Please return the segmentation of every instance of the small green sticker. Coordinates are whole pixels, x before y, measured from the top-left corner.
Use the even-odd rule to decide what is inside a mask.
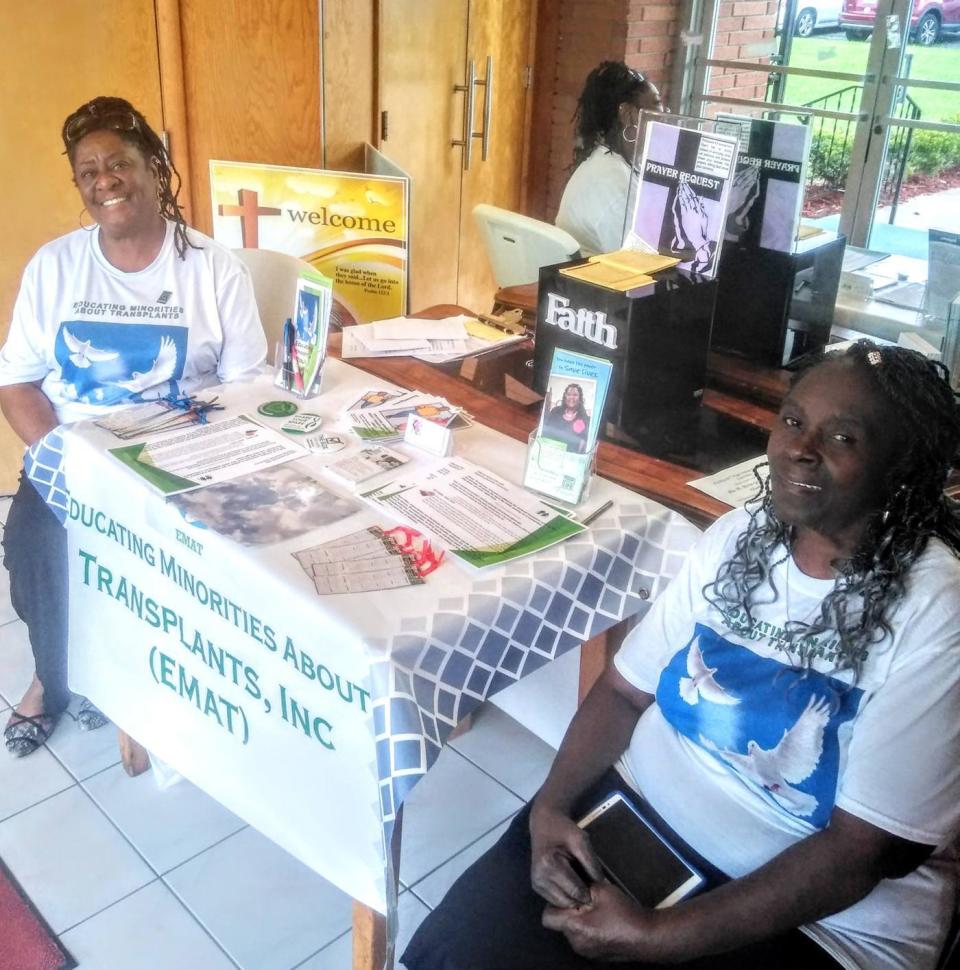
[[[281,400],[266,402],[260,405],[257,410],[262,415],[272,417],[289,417],[297,412],[298,407],[294,402]]]
[[[317,430],[321,427],[323,420],[321,416],[313,413],[302,412],[289,419],[281,426],[281,430],[290,434],[307,434]]]

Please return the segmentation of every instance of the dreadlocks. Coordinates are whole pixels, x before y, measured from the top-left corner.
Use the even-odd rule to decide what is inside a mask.
[[[609,139],[611,132],[616,130],[619,106],[625,102],[634,102],[638,94],[653,93],[654,89],[644,76],[621,62],[605,61],[591,71],[586,80],[574,114],[575,130],[574,168],[587,158],[599,144],[615,150]]]
[[[138,149],[146,161],[154,166],[158,176],[158,202],[161,216],[175,222],[175,248],[181,259],[185,259],[188,247],[197,248],[188,238],[187,227],[177,200],[180,192],[181,179],[162,140],[149,125],[143,115],[127,101],[121,98],[100,96],[84,104],[66,118],[62,130],[62,138],[69,161],[73,164],[78,143],[87,135],[95,131],[110,130]]]
[[[935,536],[960,558],[960,507],[943,493],[952,466],[960,457],[960,404],[951,389],[946,368],[902,347],[881,347],[863,339],[840,354],[819,355],[804,363],[792,379],[791,388],[813,367],[836,358],[851,360],[867,377],[895,426],[890,430],[902,444],[899,459],[891,462],[882,485],[883,507],[871,517],[861,541],[849,559],[835,562],[838,573],[833,589],[823,600],[819,617],[809,624],[789,620],[785,628],[786,646],[807,665],[812,658],[805,655],[804,644],[824,631],[833,631],[838,637],[837,671],[851,669],[857,678],[870,648],[889,632],[889,618],[904,593],[907,573]],[[789,553],[791,530],[776,517],[768,480],[748,506],[748,526],[738,539],[732,557],[720,566],[716,578],[704,588],[704,596],[722,612],[739,605],[752,623],[751,607],[776,600],[778,593],[771,573]]]

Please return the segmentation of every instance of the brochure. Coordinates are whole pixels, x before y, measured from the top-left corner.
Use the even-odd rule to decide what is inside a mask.
[[[357,453],[326,466],[325,471],[334,476],[352,485],[356,485],[373,477],[397,469],[410,460],[406,455],[384,447],[363,448]]]
[[[798,235],[805,180],[804,173],[810,138],[810,125],[719,113],[716,117],[716,131],[738,137],[740,145],[727,213],[724,239],[777,251],[792,252]]]
[[[716,273],[737,149],[737,138],[653,121],[646,125],[640,173],[634,208],[625,248],[637,249],[652,246],[661,254],[680,257],[680,268],[710,277]]]
[[[611,361],[557,348],[554,352],[538,432],[538,437],[550,439],[570,452],[586,454],[594,449],[600,427],[613,366]]]
[[[433,471],[419,479],[394,481],[362,496],[373,504],[387,511],[402,522],[422,531],[463,561],[477,568],[501,564],[546,548],[583,531],[584,527],[559,511],[486,469],[459,458],[451,458],[436,467]]]
[[[305,456],[305,450],[286,437],[262,426],[244,415],[214,423],[194,427],[185,431],[176,430],[152,437],[150,441],[109,449],[110,454],[126,465],[164,495],[170,495],[219,482],[251,475],[255,471]]]
[[[764,455],[759,455],[705,477],[690,481],[687,484],[712,497],[733,507],[742,507],[745,503],[758,494],[761,481],[765,481],[769,474]]]

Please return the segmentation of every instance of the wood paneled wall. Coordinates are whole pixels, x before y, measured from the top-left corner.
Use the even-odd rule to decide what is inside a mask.
[[[0,34],[6,41],[0,68],[0,179],[5,187],[5,236],[0,252],[0,345],[4,342],[24,266],[42,244],[77,227],[82,206],[59,138],[64,117],[85,101],[99,95],[121,95],[136,105],[156,127],[163,127],[153,0],[129,0],[107,7],[70,2],[22,4],[9,0],[0,4]],[[0,494],[13,490],[24,446],[0,417]]]

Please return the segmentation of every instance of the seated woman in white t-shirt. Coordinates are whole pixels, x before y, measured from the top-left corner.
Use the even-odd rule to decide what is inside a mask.
[[[138,110],[121,98],[99,97],[75,110],[63,124],[62,140],[83,205],[93,222],[41,247],[25,269],[7,340],[0,352],[0,407],[9,424],[28,447],[60,424],[102,415],[114,408],[175,393],[188,393],[211,384],[253,378],[265,359],[266,344],[248,271],[228,249],[186,226],[177,203],[179,177],[162,142]],[[70,699],[66,676],[67,640],[67,587],[65,530],[23,473],[4,531],[3,544],[14,609],[27,626],[36,666],[35,677],[3,730],[7,750],[17,758],[30,754],[45,742]],[[87,729],[106,723],[102,714],[84,701],[77,720]]]
[[[861,342],[797,374],[769,437],[767,477],[753,502],[718,519],[636,627],[578,710],[543,787],[492,848],[465,872],[421,925],[401,960],[407,970],[660,970],[664,965],[714,970],[934,970],[955,910],[960,799],[960,509],[943,494],[949,469],[960,453],[960,409],[943,368],[910,350]],[[710,877],[706,890],[669,908],[645,908],[607,881],[592,844],[575,822],[617,788],[641,807],[666,840]],[[635,879],[651,884],[633,865]]]
[[[621,62],[602,62],[588,75],[575,113],[576,135],[573,172],[564,190],[555,224],[571,234],[579,243],[583,256],[614,251],[621,247],[638,127],[639,110],[662,111],[659,93],[654,85],[641,74]]]

